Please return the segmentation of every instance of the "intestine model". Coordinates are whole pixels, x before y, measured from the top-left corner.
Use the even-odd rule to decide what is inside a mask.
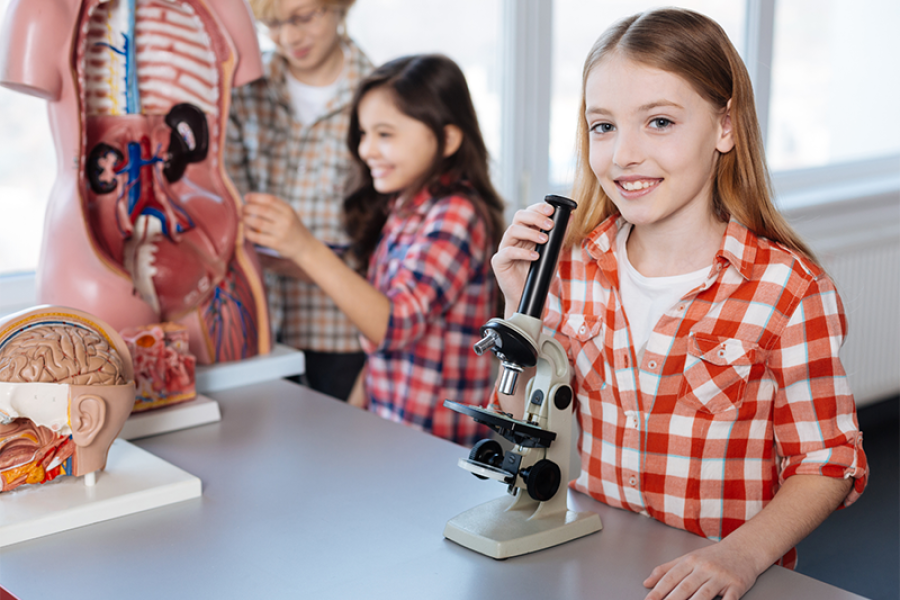
[[[196,397],[195,376],[195,358],[188,350],[188,334],[186,328],[179,324],[170,322],[144,326],[122,331],[121,334],[129,350],[133,360],[136,390],[136,397],[133,412],[137,413],[189,401]]]
[[[131,358],[123,340],[109,325],[92,315],[64,307],[42,306],[0,319],[0,493],[12,490],[22,485],[47,483],[62,475],[91,475],[105,467],[110,447],[131,412],[135,390]]]
[[[0,85],[47,99],[58,160],[57,178],[48,203],[37,281],[38,301],[72,306],[100,316],[118,330],[167,321],[181,322],[190,333],[191,351],[202,365],[267,353],[272,345],[260,266],[251,245],[244,240],[240,216],[241,199],[223,168],[222,155],[231,88],[261,76],[260,56],[251,14],[243,0],[11,0],[0,37]]]

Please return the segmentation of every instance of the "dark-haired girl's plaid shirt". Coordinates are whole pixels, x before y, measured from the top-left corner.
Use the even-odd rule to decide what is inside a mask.
[[[480,327],[494,316],[496,284],[490,264],[493,247],[488,237],[486,223],[468,198],[458,195],[436,198],[423,191],[401,209],[392,211],[382,231],[382,237],[370,262],[368,280],[391,301],[391,312],[385,339],[378,347],[363,339],[363,347],[367,354],[366,387],[370,410],[387,419],[407,424],[440,437],[468,446],[489,433],[486,428],[468,417],[445,408],[442,403],[446,399],[476,405],[485,405],[493,388],[491,357],[477,357],[472,348],[480,338]]]
[[[224,166],[241,193],[263,192],[275,195],[290,203],[314,236],[340,253],[347,247],[349,240],[341,225],[341,212],[351,160],[346,141],[349,123],[349,105],[356,87],[372,69],[371,63],[353,43],[348,41],[344,46],[345,60],[344,76],[335,96],[328,104],[327,113],[306,127],[292,117],[290,100],[285,81],[287,66],[286,60],[275,52],[263,55],[265,77],[233,90]],[[358,331],[328,296],[313,284],[273,273],[265,273],[272,326],[277,340],[295,347],[313,351],[339,353],[359,352]]]

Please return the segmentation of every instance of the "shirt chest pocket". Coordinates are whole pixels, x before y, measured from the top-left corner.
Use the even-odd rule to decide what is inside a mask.
[[[602,354],[603,347],[602,322],[599,318],[580,314],[566,314],[563,319],[560,332],[570,338],[570,355],[575,364],[575,376],[579,385],[589,391],[599,391],[603,386],[605,381],[610,375]]]
[[[752,368],[761,358],[762,353],[757,345],[743,340],[700,335],[692,333],[689,338],[684,370],[684,377],[680,397],[695,408],[714,414],[720,413],[739,406],[743,398]]]

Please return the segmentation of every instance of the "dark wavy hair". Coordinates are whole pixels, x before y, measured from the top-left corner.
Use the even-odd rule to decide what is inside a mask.
[[[389,211],[389,203],[393,195],[381,194],[375,190],[369,169],[359,154],[360,139],[359,104],[368,92],[380,88],[390,90],[398,111],[428,126],[438,142],[438,150],[430,167],[412,187],[416,190],[427,189],[434,196],[458,194],[470,199],[487,224],[488,235],[492,248],[496,248],[504,228],[503,201],[492,185],[489,175],[488,156],[464,74],[455,62],[441,54],[402,56],[374,70],[359,86],[352,100],[347,144],[355,166],[350,191],[343,204],[345,227],[351,241],[349,250],[358,271],[365,274],[371,256],[378,242]],[[443,151],[446,143],[445,128],[448,124],[456,126],[462,132],[462,141],[458,151],[444,158]]]

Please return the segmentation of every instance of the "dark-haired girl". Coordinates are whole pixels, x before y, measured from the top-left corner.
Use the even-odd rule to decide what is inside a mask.
[[[297,264],[341,309],[360,330],[367,357],[363,392],[369,409],[387,419],[401,422],[468,446],[486,433],[474,421],[442,407],[445,398],[483,405],[493,386],[490,361],[476,358],[470,347],[480,338],[479,327],[495,313],[496,286],[489,262],[503,229],[502,204],[488,177],[488,157],[463,73],[453,61],[441,55],[409,56],[387,63],[362,82],[352,104],[348,145],[358,167],[356,188],[345,201],[345,219],[359,273],[345,264],[324,244],[315,239],[288,205],[267,194],[247,194],[244,215],[250,241],[274,249]]]

